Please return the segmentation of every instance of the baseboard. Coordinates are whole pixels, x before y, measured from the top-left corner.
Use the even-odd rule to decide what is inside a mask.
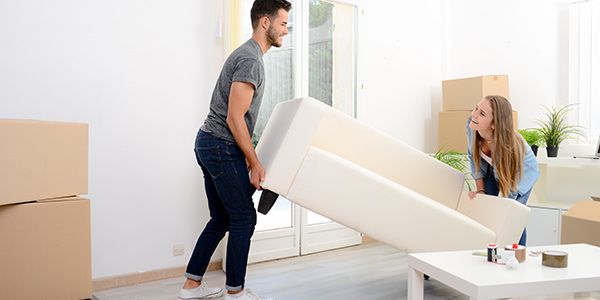
[[[186,268],[186,266],[178,266],[180,267],[175,267],[128,274],[126,274],[110,277],[100,278],[92,280],[92,292],[99,291],[149,282],[184,276]],[[218,260],[210,263],[207,269],[207,272],[219,270],[222,270],[222,260]],[[362,244],[366,244],[376,242],[376,240],[368,236],[363,234],[362,239]]]
[[[92,288],[93,292],[98,291],[120,287],[133,285],[148,282],[161,280],[178,277],[183,277],[187,266],[178,266],[180,267],[175,267],[128,274],[102,278],[92,280]],[[218,260],[210,263],[207,269],[207,272],[218,270],[221,270],[222,260]]]

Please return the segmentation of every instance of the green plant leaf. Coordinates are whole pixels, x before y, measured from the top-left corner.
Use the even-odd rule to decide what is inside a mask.
[[[523,136],[523,137],[527,144],[531,146],[539,146],[541,141],[541,136],[537,129],[521,129],[517,131]]]
[[[537,119],[537,123],[541,127],[537,130],[541,136],[543,144],[547,147],[558,147],[563,140],[568,139],[578,139],[578,137],[586,138],[584,128],[578,125],[569,125],[567,119],[568,114],[572,111],[575,104],[571,104],[564,106],[555,106],[549,107],[542,105],[546,110],[545,117],[547,118],[544,120]]]
[[[466,154],[460,153],[450,148],[446,148],[447,144],[446,142],[435,154],[431,154],[431,156],[444,163],[456,169],[462,173],[465,177],[465,184],[470,192],[474,189],[471,181],[469,180],[470,172],[470,166],[468,162],[468,158]]]

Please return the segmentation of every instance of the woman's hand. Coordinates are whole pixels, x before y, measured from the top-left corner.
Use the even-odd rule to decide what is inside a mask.
[[[472,200],[476,197],[477,194],[485,194],[485,190],[480,190],[476,191],[469,191],[468,195],[471,201]]]
[[[473,191],[469,191],[468,194],[468,195],[470,199],[471,200],[472,200],[476,197],[477,193],[478,192]]]

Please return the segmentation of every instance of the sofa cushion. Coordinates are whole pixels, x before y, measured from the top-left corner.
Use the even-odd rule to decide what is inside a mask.
[[[395,138],[338,111],[334,109],[327,107],[314,138],[312,145],[359,165],[392,181],[400,184],[427,197],[439,202],[452,209],[456,209],[464,184],[464,175],[458,171],[433,158],[421,151]],[[306,101],[317,101],[308,98]]]
[[[456,211],[425,196],[336,155],[312,146],[308,152],[296,176],[288,194],[289,199],[300,205],[406,252],[413,252],[470,249],[478,249],[495,240],[497,236],[493,231]]]

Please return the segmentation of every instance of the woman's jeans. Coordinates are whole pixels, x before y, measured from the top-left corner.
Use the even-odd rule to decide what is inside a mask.
[[[497,196],[499,193],[499,188],[498,183],[495,179],[492,166],[488,166],[488,170],[484,178],[484,184],[485,190],[487,195],[493,195]],[[519,202],[525,206],[531,193],[531,190],[526,193],[522,195],[518,193],[515,200]],[[519,241],[518,244],[524,246],[526,245],[527,233],[525,228]]]
[[[211,218],[199,237],[189,262],[185,276],[193,280],[201,281],[216,248],[227,231],[229,231],[226,262],[226,289],[232,291],[240,291],[244,286],[250,242],[256,223],[256,212],[252,200],[252,195],[255,189],[250,182],[249,174],[244,154],[236,143],[230,142],[214,137],[200,130],[196,139],[195,148],[196,158],[203,172],[205,188]]]

